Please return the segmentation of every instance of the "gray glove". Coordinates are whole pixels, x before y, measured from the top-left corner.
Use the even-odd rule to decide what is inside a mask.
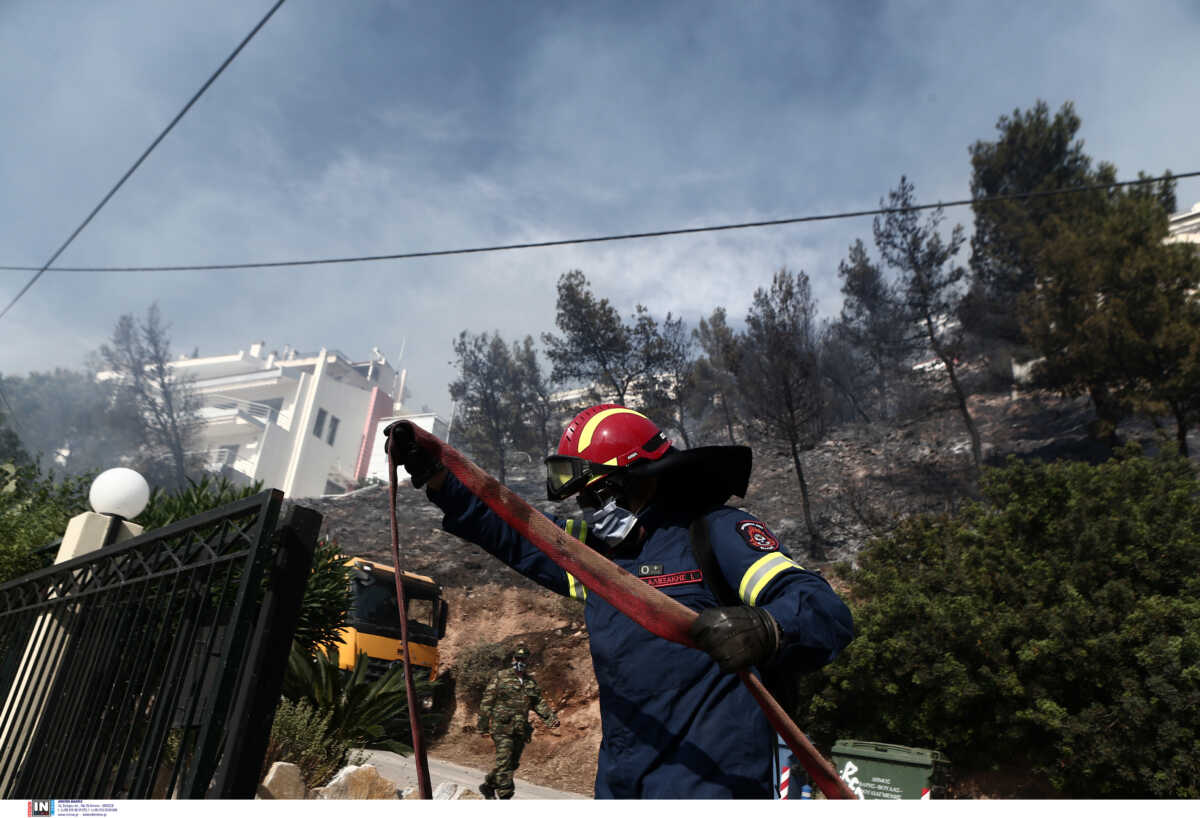
[[[728,606],[707,609],[701,612],[689,629],[689,633],[696,646],[710,654],[724,672],[735,673],[754,665],[761,665],[773,657],[780,647],[782,636],[778,623],[764,609],[748,606]]]

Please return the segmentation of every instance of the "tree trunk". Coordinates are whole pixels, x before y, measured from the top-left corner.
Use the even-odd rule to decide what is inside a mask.
[[[682,407],[677,407],[676,411],[678,416],[677,427],[685,447],[689,449],[691,448],[690,440],[684,424],[684,412]]]
[[[159,387],[163,395],[165,427],[163,431],[169,451],[174,462],[176,483],[179,490],[183,490],[187,485],[186,464],[186,454],[184,444],[184,437],[177,420],[172,391],[173,386],[163,378],[159,383]]]
[[[794,440],[790,442],[795,472],[799,482],[802,500],[802,508],[807,531],[810,537],[809,554],[813,559],[824,560],[823,540],[817,530],[811,512],[809,494],[800,458],[798,446]]]
[[[506,448],[503,434],[493,429],[491,436],[491,442],[497,457],[498,464],[497,473],[497,478],[501,484],[506,484]]]
[[[1184,412],[1175,408],[1174,413],[1177,428],[1176,430],[1177,442],[1179,453],[1185,458],[1189,457],[1189,453],[1187,441],[1188,426],[1187,419]]]
[[[1110,396],[1107,387],[1101,383],[1089,387],[1089,394],[1096,411],[1097,419],[1089,428],[1089,435],[1094,439],[1102,441],[1108,444],[1110,448],[1116,448],[1119,444],[1117,429],[1121,416],[1120,408]]]
[[[731,445],[736,445],[736,441],[734,433],[732,415],[729,409],[729,401],[727,395],[721,393],[722,412],[725,420],[727,431]]]
[[[981,440],[978,430],[969,410],[966,393],[957,376],[952,359],[943,356],[943,361],[956,396],[960,412],[963,417],[971,442],[972,455],[975,468],[978,472],[982,465],[982,457]]]
[[[186,465],[186,456],[177,437],[172,439],[170,449],[175,468],[175,473],[178,490],[182,491],[187,486]]]

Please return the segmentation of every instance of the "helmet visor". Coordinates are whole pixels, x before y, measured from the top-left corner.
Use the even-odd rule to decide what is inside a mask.
[[[578,492],[592,481],[617,471],[618,467],[598,464],[579,458],[562,455],[553,455],[545,459],[547,474],[547,491],[548,499],[556,501],[565,499]]]

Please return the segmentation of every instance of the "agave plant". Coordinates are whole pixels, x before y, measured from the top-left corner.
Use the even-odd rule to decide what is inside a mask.
[[[345,626],[347,613],[350,602],[350,569],[336,541],[323,537],[318,541],[313,557],[312,567],[308,578],[298,619],[293,638],[307,654],[314,655],[322,648],[335,647],[340,641],[340,631]]]
[[[294,642],[284,685],[284,695],[293,702],[306,701],[318,712],[329,715],[328,730],[330,735],[349,742],[353,746],[371,749],[383,749],[402,754],[411,753],[409,715],[403,666],[396,664],[377,680],[368,679],[367,655],[359,654],[353,671],[338,668],[336,649],[328,648],[312,657]],[[418,698],[433,696],[436,684],[418,678],[415,683]],[[428,732],[441,719],[436,713],[421,712],[422,728]]]

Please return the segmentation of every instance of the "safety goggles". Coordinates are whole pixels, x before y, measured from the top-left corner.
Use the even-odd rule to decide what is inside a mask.
[[[598,464],[579,458],[563,455],[553,455],[545,459],[547,474],[547,495],[551,501],[561,501],[578,492],[594,481],[618,471],[620,467]]]

